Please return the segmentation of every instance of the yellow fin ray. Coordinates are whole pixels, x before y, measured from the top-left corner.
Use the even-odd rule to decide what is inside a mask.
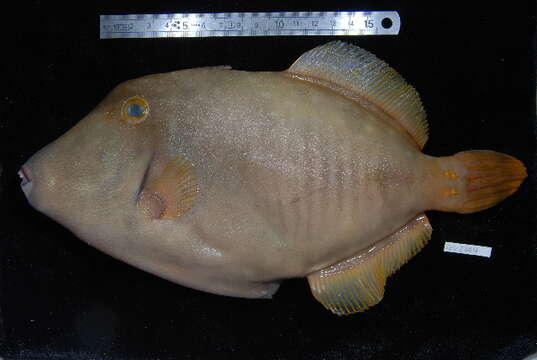
[[[199,188],[193,166],[180,155],[169,162],[159,176],[149,182],[141,194],[138,203],[145,215],[153,219],[171,219],[179,217],[190,210],[193,206]]]
[[[430,238],[432,233],[432,228],[426,216],[421,214],[398,231],[385,239],[367,251],[309,275],[308,279],[312,293],[317,300],[334,313],[340,315],[347,315],[366,310],[382,300],[387,277],[393,274],[403,265],[423,248]]]
[[[527,176],[527,171],[523,163],[514,157],[505,154],[487,150],[471,150],[457,153],[453,156],[460,161],[461,161],[466,171],[465,182],[465,188],[463,192],[464,200],[454,211],[461,213],[469,213],[483,210],[495,205],[509,196],[517,190],[522,182]]]

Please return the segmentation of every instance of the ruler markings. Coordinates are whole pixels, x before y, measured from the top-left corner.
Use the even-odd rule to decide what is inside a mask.
[[[400,19],[398,13],[394,11],[368,12],[303,12],[221,13],[198,13],[152,14],[100,15],[100,38],[105,39],[113,38],[185,37],[240,36],[274,36],[313,35],[397,35],[400,27]],[[388,18],[387,25],[383,23]]]

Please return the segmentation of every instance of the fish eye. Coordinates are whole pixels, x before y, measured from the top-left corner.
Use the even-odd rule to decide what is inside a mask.
[[[121,114],[122,119],[128,123],[132,124],[136,124],[141,122],[145,120],[149,113],[149,106],[147,102],[144,98],[137,96],[128,99],[124,102],[122,107]]]

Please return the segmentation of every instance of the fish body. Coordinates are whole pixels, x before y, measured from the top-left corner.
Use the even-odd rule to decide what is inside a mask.
[[[425,115],[416,91],[383,62],[360,48],[334,41],[306,53],[285,72],[243,72],[224,67],[200,68],[152,75],[122,83],[70,131],[34,155],[21,169],[24,191],[33,206],[64,225],[82,240],[117,258],[176,283],[212,293],[252,298],[271,297],[282,279],[307,276],[314,296],[336,314],[347,314],[366,309],[382,299],[386,278],[417,252],[429,238],[432,230],[423,212],[432,209],[465,213],[491,206],[515,191],[526,175],[523,165],[512,157],[492,152],[463,152],[451,157],[435,158],[420,152],[428,136]]]

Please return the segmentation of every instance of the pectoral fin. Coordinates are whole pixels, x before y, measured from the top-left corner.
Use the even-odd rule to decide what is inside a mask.
[[[398,231],[380,242],[367,251],[309,275],[308,279],[313,296],[336,315],[347,315],[365,310],[381,301],[387,277],[394,273],[411,258],[420,251],[431,237],[432,228],[426,216],[421,214]]]
[[[193,166],[183,158],[179,156],[170,161],[159,176],[150,180],[141,193],[138,200],[138,205],[142,212],[150,219],[170,219],[177,218],[191,209],[198,191],[197,179],[195,175]]]

